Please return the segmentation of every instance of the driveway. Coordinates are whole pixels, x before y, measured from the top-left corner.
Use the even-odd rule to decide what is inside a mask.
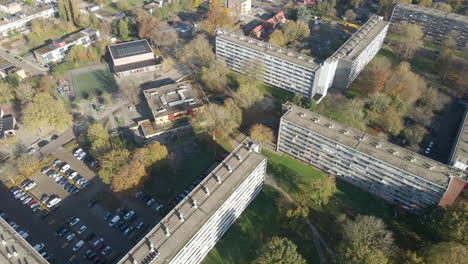
[[[21,68],[25,70],[25,72],[29,72],[31,74],[46,74],[48,71],[48,69],[44,68],[41,66],[32,62],[22,58],[22,62],[15,58],[16,55],[11,53],[7,53],[6,51],[7,50],[2,47],[0,47],[0,56],[16,66],[16,67]]]

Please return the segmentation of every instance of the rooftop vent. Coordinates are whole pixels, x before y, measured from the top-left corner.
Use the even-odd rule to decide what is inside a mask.
[[[241,163],[243,160],[241,155],[237,153],[235,155],[238,159]]]
[[[248,42],[249,43],[253,43],[253,40],[249,39]]]
[[[349,131],[345,129],[340,130],[341,133],[345,135],[348,135],[349,133]]]
[[[332,128],[335,126],[332,124],[328,123],[324,125],[328,128]]]
[[[282,51],[282,49],[277,49],[277,52],[281,53]]]
[[[249,152],[253,152],[251,151],[259,153],[260,151],[260,146],[258,144],[250,143],[249,146]]]
[[[192,204],[192,208],[197,209],[198,207],[197,201],[192,197],[191,196]]]
[[[289,56],[292,56],[293,55],[292,52],[287,52],[288,57]]]
[[[397,155],[398,153],[398,151],[392,149],[388,149],[388,152],[394,155]]]
[[[365,136],[363,135],[355,137],[360,141],[363,141],[365,138]]]
[[[230,173],[232,173],[232,169],[230,165],[229,164],[225,164],[227,169],[229,172]]]
[[[381,143],[377,142],[372,142],[374,143],[370,143],[376,148],[380,148],[382,146]]]
[[[163,230],[165,233],[166,237],[169,237],[171,235],[169,230],[166,226],[162,224],[161,227],[162,225]]]
[[[305,114],[303,112],[299,112],[298,115],[301,117],[305,117]]]
[[[207,187],[203,185],[201,186],[203,190],[204,190],[207,195],[211,195],[210,194],[208,187]]]
[[[181,212],[178,210],[176,210],[176,213],[179,218],[180,221],[183,222],[184,222],[184,218],[182,212]]]
[[[222,183],[221,178],[217,175],[215,174],[213,175],[217,182],[220,184]]]
[[[417,159],[413,156],[407,156],[406,158],[411,162],[415,162],[416,160]]]
[[[315,117],[313,117],[312,120],[314,123],[319,123],[320,121],[321,120]]]
[[[267,47],[268,49],[272,49],[274,47],[272,45],[268,45]]]

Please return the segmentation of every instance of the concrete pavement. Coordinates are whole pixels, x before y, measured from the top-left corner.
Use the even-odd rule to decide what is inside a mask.
[[[11,53],[7,53],[6,51],[7,50],[2,47],[0,47],[0,56],[16,66],[16,67],[21,68],[25,70],[25,72],[29,72],[31,74],[47,74],[48,70],[48,69],[45,68],[28,60],[21,58],[17,55]],[[19,61],[21,60],[15,58],[15,56],[19,57],[22,61]]]

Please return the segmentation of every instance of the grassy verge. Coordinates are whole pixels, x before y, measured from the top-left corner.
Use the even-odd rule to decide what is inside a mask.
[[[73,150],[79,146],[77,141],[75,140],[77,139],[74,139],[70,141],[69,142],[64,144],[63,146],[62,144],[63,149],[69,152],[73,151]]]
[[[318,259],[312,239],[310,235],[310,231],[298,226],[292,227],[284,224],[284,208],[282,208],[283,199],[280,193],[270,187],[265,186],[264,190],[258,195],[236,222],[226,233],[204,260],[202,264],[221,264],[250,263],[255,257],[256,252],[260,246],[274,236],[286,237],[291,240],[298,246],[298,250],[308,261],[308,263],[318,263]]]

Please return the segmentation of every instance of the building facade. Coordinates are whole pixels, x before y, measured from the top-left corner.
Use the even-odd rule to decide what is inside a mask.
[[[461,15],[447,12],[427,7],[417,5],[402,3],[397,3],[394,7],[391,18],[391,23],[407,23],[416,24],[420,26],[424,33],[433,38],[433,43],[440,44],[448,37],[450,32],[455,36],[459,48],[463,48],[468,42],[468,17]]]
[[[463,119],[460,126],[456,140],[451,152],[449,161],[451,166],[458,169],[468,171],[468,106],[464,114]]]
[[[117,263],[122,264],[147,264],[151,263],[194,264],[200,263],[217,242],[262,189],[266,170],[267,158],[259,153],[260,147],[248,139],[242,143],[195,188],[132,249]]]
[[[161,68],[162,58],[154,55],[153,51],[146,39],[141,39],[143,40],[138,40],[120,43],[108,46],[108,49],[112,59],[113,65],[113,72],[119,77],[128,76],[135,73],[153,71],[157,70]]]
[[[234,17],[244,16],[250,13],[252,5],[252,1],[250,0],[224,0],[223,3],[224,7],[229,9],[231,15],[236,16]]]
[[[283,105],[285,113],[281,118],[277,146],[277,150],[284,152],[306,163],[332,174],[339,178],[392,203],[397,204],[409,209],[419,209],[436,204],[443,206],[453,203],[467,182],[467,174],[418,154],[334,121],[313,112],[291,104]]]
[[[73,34],[72,34],[65,38],[61,39],[54,40],[51,44],[40,48],[34,51],[34,55],[40,64],[45,65],[52,63],[61,61],[65,58],[72,47],[76,45],[82,45],[86,47],[97,40],[100,36],[99,30],[89,28]]]
[[[14,19],[10,22],[2,24],[0,24],[0,33],[4,35],[14,30],[19,30],[24,27],[29,26],[31,20],[39,18],[47,18],[54,17],[57,11],[56,7],[52,7],[52,8],[49,7],[47,8],[39,11],[35,13],[18,19]]]
[[[323,61],[265,42],[224,30],[218,30],[216,38],[216,56],[226,61],[227,66],[234,71],[249,75],[262,81],[267,84],[313,99],[318,102],[325,97],[329,88],[333,85],[339,88],[346,88],[359,74],[380,49],[388,29],[388,22],[383,21],[382,17],[372,16],[361,28],[330,57]]]

